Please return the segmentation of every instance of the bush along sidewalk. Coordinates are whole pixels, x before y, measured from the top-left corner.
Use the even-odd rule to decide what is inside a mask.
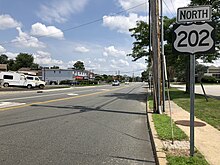
[[[178,127],[173,123],[173,131],[174,137],[172,138],[171,128],[170,121],[170,117],[164,114],[160,115],[161,114],[153,114],[152,116],[155,127],[156,130],[159,138],[162,142],[164,147],[163,150],[165,151],[168,164],[171,165],[208,165],[208,163],[205,159],[199,152],[200,151],[196,150],[194,156],[190,158],[189,151],[189,139],[185,133]],[[174,140],[173,142],[172,144],[172,140]]]

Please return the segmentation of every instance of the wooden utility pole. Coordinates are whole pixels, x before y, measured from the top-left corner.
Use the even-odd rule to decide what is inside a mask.
[[[150,2],[151,7],[151,11],[152,37],[152,46],[153,64],[153,71],[154,89],[154,102],[155,108],[154,106],[154,111],[158,113],[161,113],[161,100],[160,96],[161,82],[161,67],[160,48],[160,44],[159,39],[160,39],[159,20],[159,7],[158,0],[151,0]]]

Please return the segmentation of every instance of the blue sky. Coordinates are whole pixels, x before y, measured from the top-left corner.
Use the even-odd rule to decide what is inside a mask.
[[[146,67],[145,58],[141,59],[136,62],[132,62],[132,58],[125,55],[131,52],[133,40],[130,36],[128,29],[134,27],[137,20],[147,20],[148,16],[147,5],[142,3],[149,1],[143,0],[57,0],[0,0],[0,53],[8,55],[9,58],[13,58],[21,52],[31,53],[34,57],[36,62],[42,66],[51,66],[56,65],[62,68],[72,67],[75,62],[79,60],[83,61],[87,70],[91,70],[97,73],[115,74],[118,70],[122,74],[133,75],[131,74],[139,75]],[[176,12],[177,8],[186,6],[190,0],[164,0],[164,15],[171,17],[176,16]],[[121,13],[117,15],[113,14],[139,5],[141,6]],[[83,26],[81,25],[94,21],[94,23]]]

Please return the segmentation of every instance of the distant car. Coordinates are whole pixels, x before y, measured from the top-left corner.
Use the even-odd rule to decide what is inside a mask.
[[[125,85],[129,85],[129,81],[125,81]]]
[[[112,84],[112,86],[119,86],[120,84],[120,82],[118,81],[113,81]]]

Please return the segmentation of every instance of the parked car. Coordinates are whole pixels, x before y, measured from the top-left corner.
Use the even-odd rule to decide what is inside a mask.
[[[121,83],[117,80],[116,80],[112,82],[112,86],[119,86],[120,84]]]

